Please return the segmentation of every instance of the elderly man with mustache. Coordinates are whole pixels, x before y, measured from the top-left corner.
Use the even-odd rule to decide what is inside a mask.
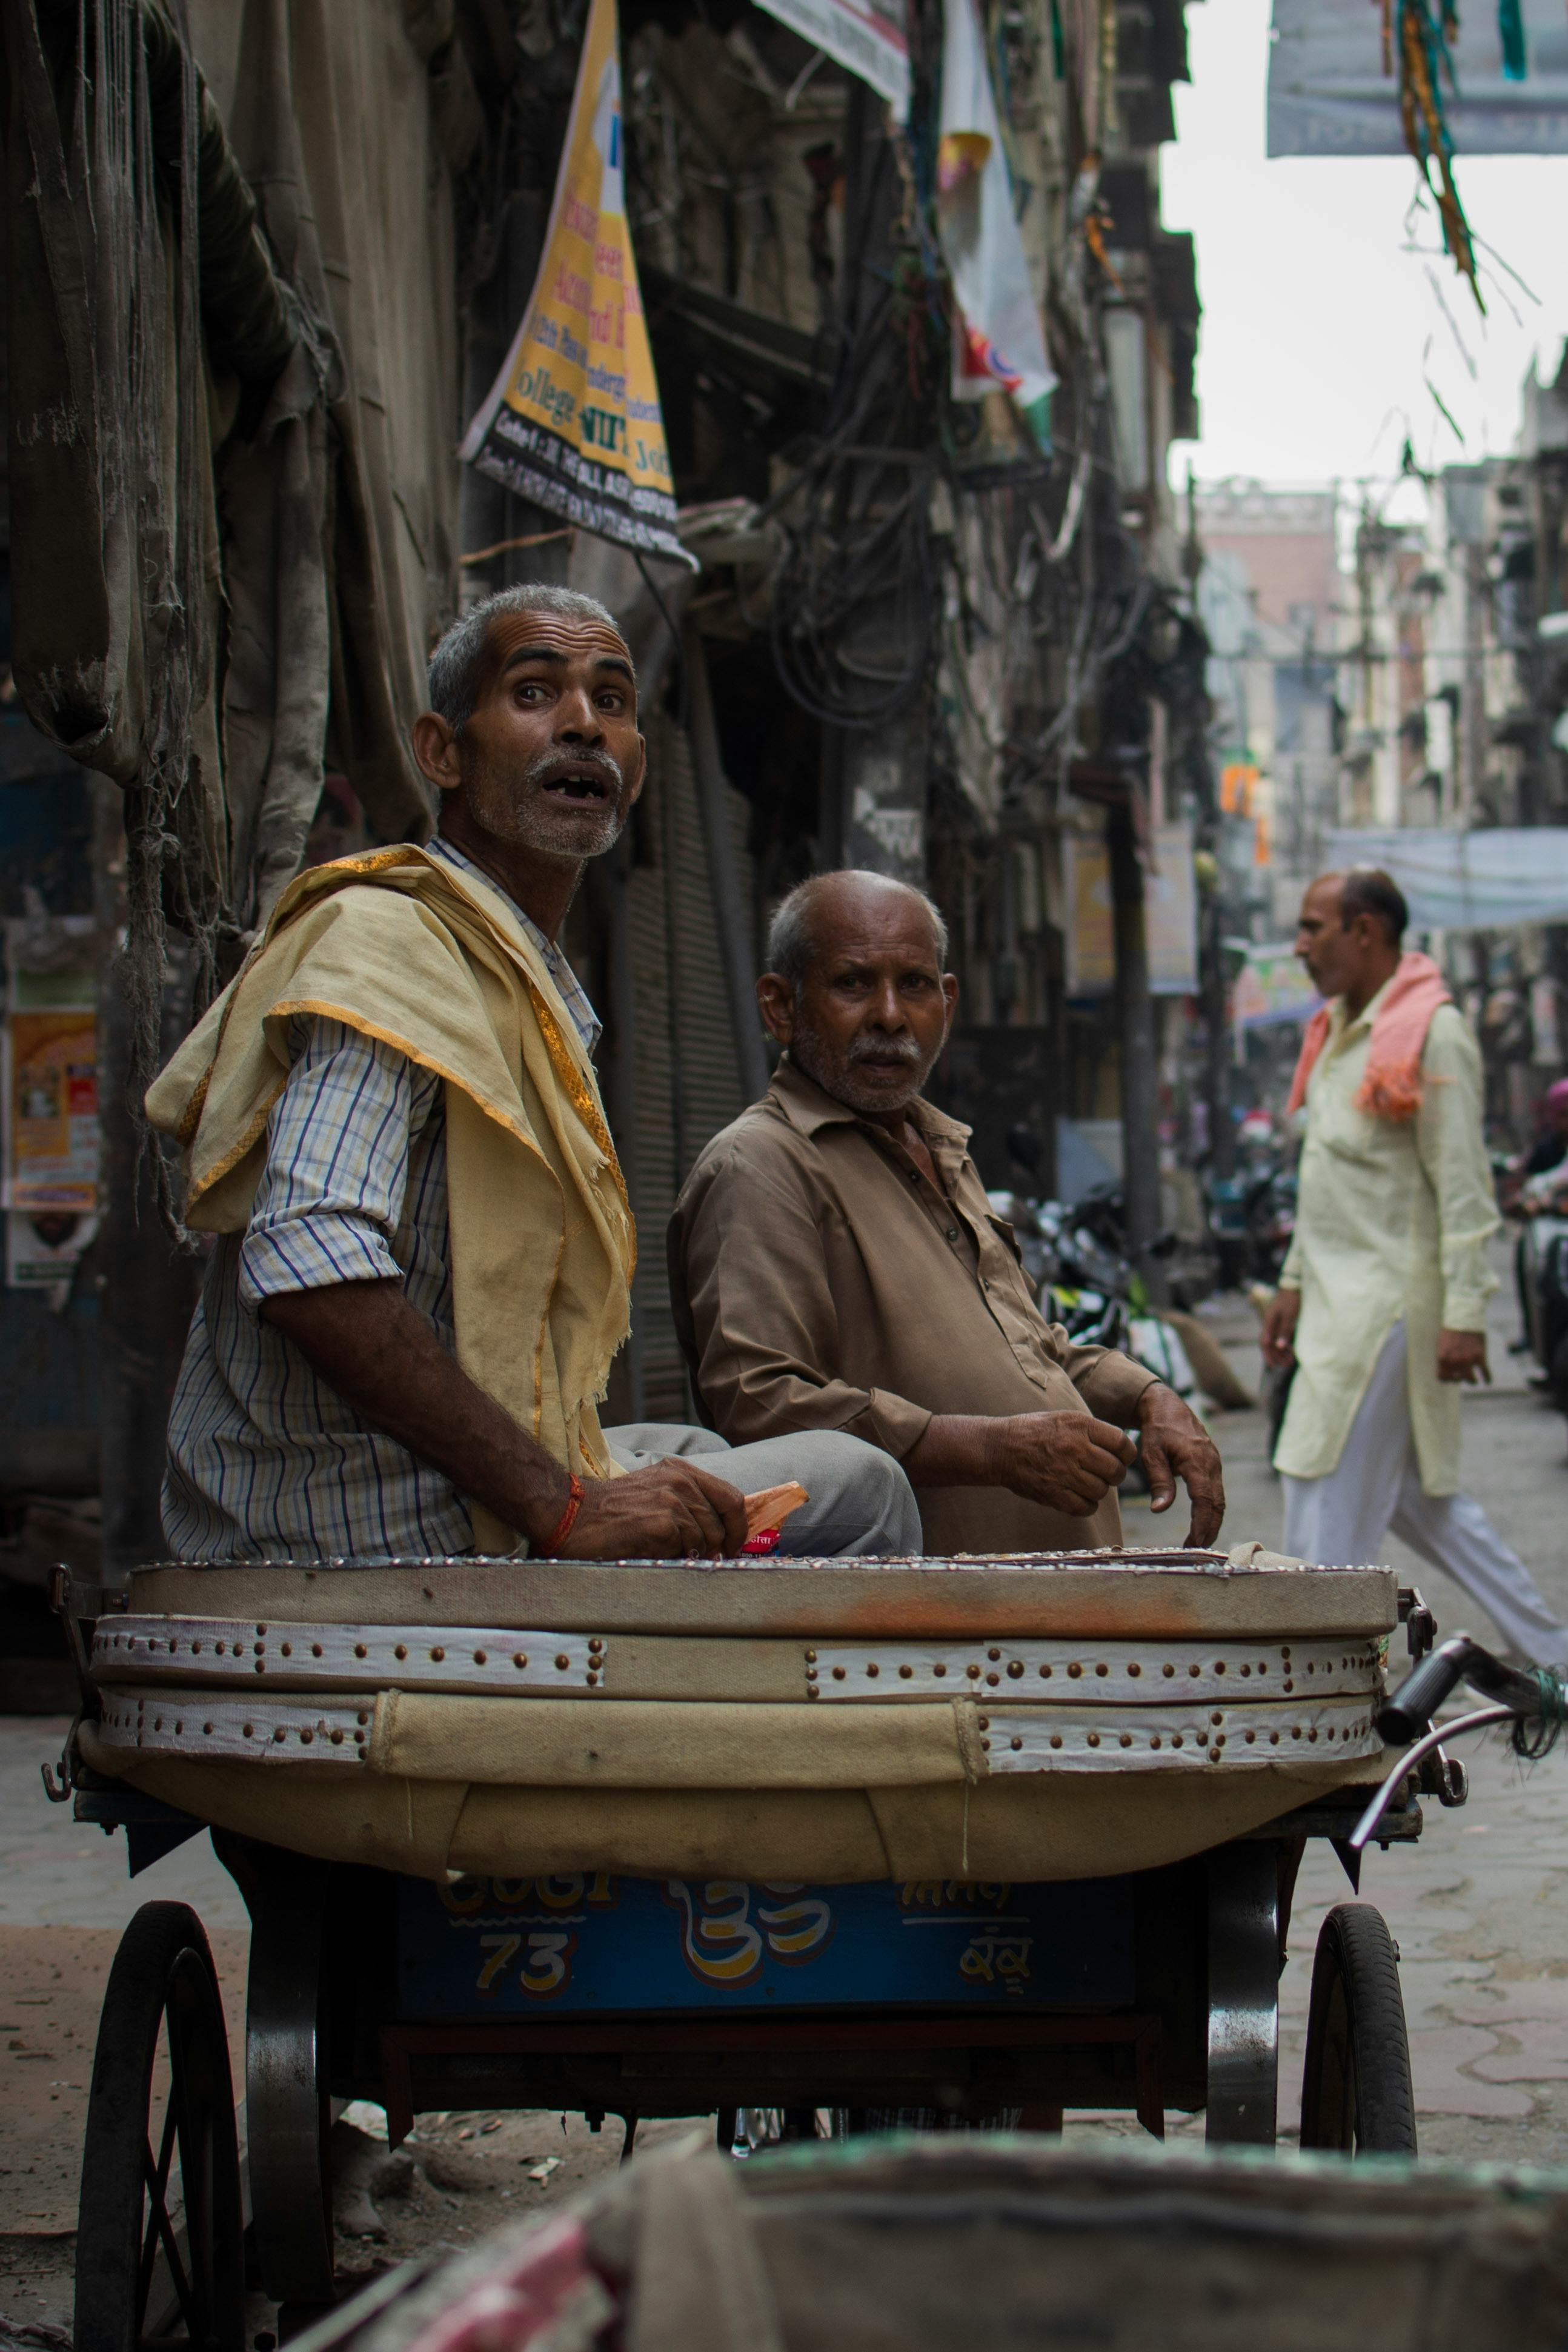
[[[709,1432],[656,1424],[605,1433],[596,1415],[613,1356],[628,1328],[633,1225],[591,1064],[598,1024],[556,938],[587,860],[610,849],[642,787],[645,761],[632,658],[605,607],[569,590],[534,585],[489,598],[437,646],[413,746],[442,803],[437,836],[309,870],[286,890],[249,961],[154,1085],[148,1111],[186,1150],[190,1223],[217,1235],[172,1410],[163,1516],[167,1540],[186,1559],[368,1559],[518,1552],[595,1559],[734,1554],[747,1540],[746,1494],[797,1481],[810,1497],[786,1524],[784,1549],[900,1553],[919,1549],[919,1518],[903,1474],[872,1446],[822,1430],[732,1452]]]
[[[1121,1541],[1116,1490],[1134,1455],[1126,1431],[1138,1429],[1156,1512],[1169,1508],[1181,1478],[1192,1501],[1188,1544],[1208,1545],[1220,1528],[1225,1505],[1219,1457],[1200,1422],[1175,1394],[1121,1352],[1077,1346],[1039,1315],[1005,1224],[992,1214],[962,1126],[921,1101],[920,1091],[946,1038],[957,994],[939,911],[917,890],[853,870],[819,876],[796,887],[777,908],[758,999],[766,1024],[785,1052],[768,1094],[708,1145],[682,1191],[669,1233],[672,1297],[694,1384],[711,1423],[732,1442],[828,1428],[865,1437],[899,1459],[919,1496],[927,1552],[1052,1550]]]

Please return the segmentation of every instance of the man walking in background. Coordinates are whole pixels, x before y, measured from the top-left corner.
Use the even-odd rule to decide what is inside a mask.
[[[1285,1486],[1285,1550],[1329,1567],[1373,1560],[1389,1530],[1453,1578],[1492,1615],[1510,1650],[1537,1664],[1568,1665],[1568,1632],[1555,1621],[1525,1567],[1458,1483],[1461,1384],[1488,1380],[1484,1307],[1497,1283],[1485,1247],[1500,1225],[1482,1135],[1480,1061],[1476,1044],[1431,958],[1401,948],[1408,913],[1398,887],[1381,870],[1358,869],[1317,879],[1303,898],[1295,948],[1326,1003],[1309,1025],[1289,1105],[1306,1113],[1296,1234],[1262,1332],[1266,1362],[1297,1368],[1274,1460]]]

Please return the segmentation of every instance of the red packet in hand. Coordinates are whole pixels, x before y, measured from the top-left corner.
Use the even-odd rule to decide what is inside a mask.
[[[742,1556],[764,1556],[775,1550],[780,1539],[783,1520],[809,1499],[807,1491],[795,1481],[746,1496],[748,1539],[742,1549]]]

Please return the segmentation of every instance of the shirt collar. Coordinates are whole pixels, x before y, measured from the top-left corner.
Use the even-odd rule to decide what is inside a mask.
[[[1345,1036],[1363,1028],[1370,1029],[1397,973],[1383,984],[1353,1019],[1347,1014],[1344,998],[1335,999],[1330,1020],[1337,1036]]]
[[[427,853],[454,866],[498,894],[542,954],[558,992],[586,1052],[592,1053],[602,1033],[602,1026],[584,988],[563,950],[553,942],[500,884],[446,836],[435,834],[424,845]]]
[[[800,1134],[810,1136],[831,1125],[848,1124],[872,1131],[878,1123],[866,1118],[853,1108],[830,1096],[800,1069],[786,1052],[776,1068],[768,1094]],[[972,1130],[918,1097],[908,1107],[910,1117],[929,1144],[967,1146]]]

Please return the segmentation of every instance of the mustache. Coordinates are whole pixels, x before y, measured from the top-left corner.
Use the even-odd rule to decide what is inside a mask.
[[[847,1050],[845,1060],[851,1066],[871,1060],[881,1062],[896,1061],[912,1066],[922,1060],[921,1049],[912,1036],[900,1039],[878,1039],[863,1034],[853,1040]]]
[[[624,774],[619,763],[603,748],[572,752],[552,751],[540,754],[526,769],[523,779],[525,786],[543,786],[561,776],[590,771],[602,777],[612,795],[618,795],[624,786]]]

